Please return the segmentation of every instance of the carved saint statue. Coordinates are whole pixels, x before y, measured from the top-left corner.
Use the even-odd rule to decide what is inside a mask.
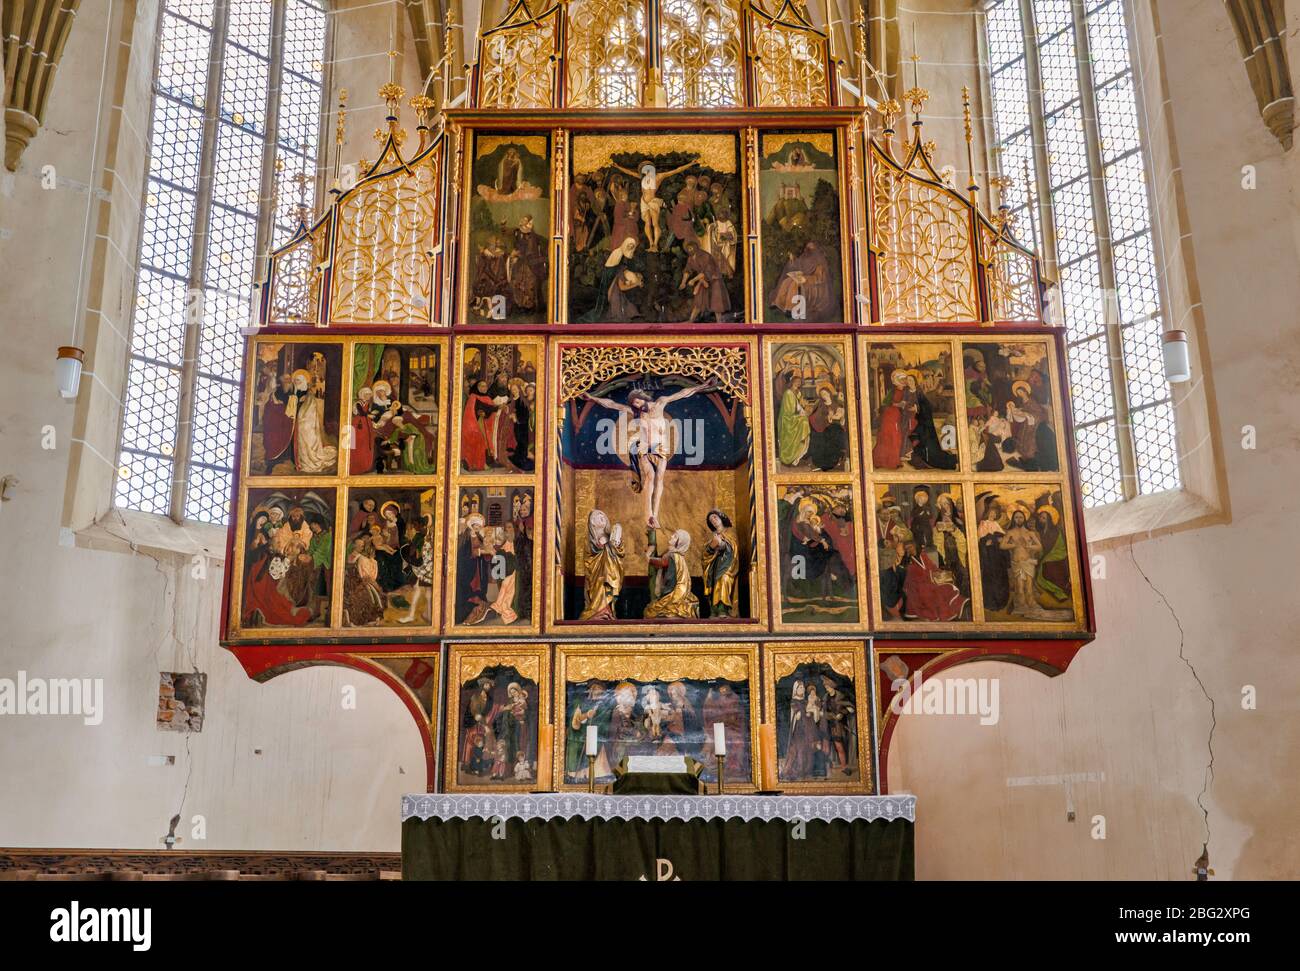
[[[709,599],[710,617],[735,617],[737,609],[737,580],[740,570],[739,549],[735,532],[730,519],[720,509],[712,509],[706,519],[710,537],[702,554],[703,566],[704,594]]]
[[[651,553],[648,558],[649,565],[658,572],[657,597],[646,607],[643,615],[644,619],[669,618],[699,619],[699,600],[691,591],[691,578],[685,554],[690,548],[691,536],[685,529],[677,529],[671,534],[666,551],[662,554],[658,554],[659,530],[652,529],[647,531]]]
[[[625,551],[621,524],[615,524],[611,527],[607,514],[596,508],[590,514],[588,520],[588,553],[585,565],[585,606],[578,620],[585,621],[611,621],[616,618],[615,604],[622,588],[624,577],[623,559]]]

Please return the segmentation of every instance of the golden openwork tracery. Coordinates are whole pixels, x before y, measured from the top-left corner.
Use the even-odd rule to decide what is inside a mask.
[[[982,258],[985,267],[990,306],[989,315],[992,319],[1002,321],[1031,321],[1039,319],[1041,312],[1034,256],[1010,240],[1005,229],[1000,232],[981,220]]]
[[[558,61],[556,46],[559,5],[554,5],[534,15],[526,0],[515,0],[502,22],[481,34],[478,67],[478,107],[503,109],[548,108],[553,106]]]
[[[913,145],[907,165],[900,166],[883,148],[873,142],[872,206],[874,218],[873,245],[877,253],[880,297],[879,316],[880,323],[976,321],[980,319],[971,235],[971,206],[940,182],[921,145]]]
[[[566,53],[568,106],[585,108],[608,107],[635,107],[641,105],[645,65],[646,28],[644,4],[637,0],[580,0],[569,7],[569,45]]]
[[[337,323],[402,323],[429,318],[432,274],[431,259],[436,244],[438,183],[438,155],[429,153],[412,165],[402,161],[393,141],[376,169],[388,170],[386,175],[367,178],[342,200],[335,214],[335,247],[330,317]]]
[[[669,107],[725,107],[744,104],[741,77],[743,56],[739,5],[733,0],[661,0],[659,12],[660,22],[659,36],[663,67],[663,78]]]
[[[311,230],[302,227],[298,235],[277,253],[276,271],[270,293],[272,319],[294,324],[318,324],[322,269],[326,259],[328,237],[326,220]]]
[[[776,14],[769,14],[758,6],[751,6],[751,57],[754,63],[755,105],[762,107],[799,107],[828,105],[830,96],[827,73],[828,51],[826,35],[816,29],[793,0],[784,0]]]
[[[604,383],[630,373],[683,376],[716,381],[719,387],[747,404],[751,401],[746,349],[739,346],[705,346],[673,347],[645,345],[629,347],[594,345],[565,348],[560,361],[560,402],[567,402]]]

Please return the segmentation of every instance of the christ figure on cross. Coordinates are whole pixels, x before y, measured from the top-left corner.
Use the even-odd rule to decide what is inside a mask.
[[[665,201],[658,196],[658,188],[662,181],[695,165],[695,160],[673,169],[659,173],[653,160],[646,159],[640,163],[637,170],[627,169],[614,162],[613,167],[620,172],[639,180],[641,188],[640,211],[650,252],[657,252],[660,235],[659,217]],[[615,246],[622,241],[614,241]]]
[[[642,388],[634,388],[628,396],[626,404],[584,392],[585,398],[620,414],[620,425],[618,442],[626,442],[627,463],[633,474],[631,488],[644,497],[647,527],[660,528],[658,517],[669,463],[678,445],[673,420],[665,414],[668,405],[700,393],[714,391],[718,386],[716,380],[712,379],[704,383],[688,386],[670,394],[657,396]]]

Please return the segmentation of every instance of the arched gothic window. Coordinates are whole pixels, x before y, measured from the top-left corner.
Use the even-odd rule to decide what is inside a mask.
[[[147,180],[116,492],[117,506],[194,521],[225,524],[234,456],[242,337],[256,257],[291,236],[299,207],[315,205],[327,20],[323,0],[165,0],[160,16]]]
[[[987,0],[984,15],[995,132],[995,158],[1001,174],[1014,180],[1003,196],[1016,214],[1019,234],[1032,237],[1059,280],[1068,341],[1077,448],[1085,504],[1099,506],[1180,487],[1173,404],[1163,372],[1160,341],[1164,311],[1146,180],[1147,170],[1135,92],[1125,0]]]

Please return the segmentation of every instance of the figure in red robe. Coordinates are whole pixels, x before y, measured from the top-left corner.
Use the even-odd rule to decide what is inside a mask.
[[[466,471],[485,471],[488,467],[489,460],[494,457],[493,449],[496,443],[496,418],[500,408],[508,399],[495,399],[489,393],[489,382],[485,379],[480,379],[469,394],[462,414],[461,431],[461,457]]]
[[[914,545],[909,545],[906,574],[903,586],[908,619],[943,622],[955,621],[961,618],[967,599],[927,553],[917,553]]]

